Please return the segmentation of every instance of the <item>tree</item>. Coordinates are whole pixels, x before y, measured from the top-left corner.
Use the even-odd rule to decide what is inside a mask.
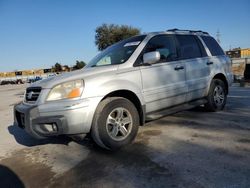
[[[61,64],[57,62],[54,66],[54,67],[51,68],[55,71],[53,72],[61,72],[62,70],[62,65]]]
[[[103,50],[109,46],[117,42],[130,37],[132,36],[139,35],[140,33],[140,29],[132,27],[133,26],[124,25],[106,24],[102,24],[102,25],[96,28],[95,33],[96,31],[95,38],[95,44],[97,45],[98,49],[99,50]]]
[[[73,67],[74,70],[81,69],[87,64],[83,61],[79,61],[77,60],[75,65]]]

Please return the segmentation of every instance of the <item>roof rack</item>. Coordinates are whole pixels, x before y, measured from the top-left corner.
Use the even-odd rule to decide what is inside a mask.
[[[169,32],[184,32],[195,33],[199,33],[208,34],[210,33],[199,30],[183,30],[175,28],[173,29],[166,30]]]

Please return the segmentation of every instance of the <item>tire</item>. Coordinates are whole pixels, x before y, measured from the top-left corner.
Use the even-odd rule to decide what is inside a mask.
[[[205,110],[213,112],[223,110],[226,103],[227,97],[227,93],[226,89],[225,84],[222,80],[218,79],[213,79],[210,86],[209,92],[207,98],[208,102],[205,105]]]
[[[94,141],[101,147],[110,150],[116,150],[132,142],[135,138],[137,134],[139,125],[139,117],[138,112],[133,103],[126,99],[121,97],[111,97],[101,101],[96,110],[92,124],[91,135]]]

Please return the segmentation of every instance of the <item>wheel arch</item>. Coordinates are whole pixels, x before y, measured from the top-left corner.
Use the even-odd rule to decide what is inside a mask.
[[[100,101],[102,101],[107,98],[112,97],[122,97],[127,99],[132,102],[135,106],[137,110],[139,115],[140,125],[144,125],[145,121],[145,105],[142,105],[140,100],[137,95],[133,92],[129,90],[117,90],[115,91],[114,91],[104,96],[102,100]]]
[[[228,82],[224,74],[220,73],[219,73],[215,75],[212,80],[215,79],[219,79],[223,81],[225,85],[226,89],[226,94],[228,94],[229,88]]]

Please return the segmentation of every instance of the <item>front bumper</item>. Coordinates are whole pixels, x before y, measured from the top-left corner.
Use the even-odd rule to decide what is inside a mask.
[[[46,137],[59,135],[66,134],[71,135],[75,134],[88,133],[90,130],[95,110],[99,102],[99,99],[92,99],[90,100],[84,100],[65,102],[61,102],[63,101],[39,105],[30,105],[23,103],[18,104],[14,106],[14,125],[24,129],[27,133],[36,138],[41,139]]]

